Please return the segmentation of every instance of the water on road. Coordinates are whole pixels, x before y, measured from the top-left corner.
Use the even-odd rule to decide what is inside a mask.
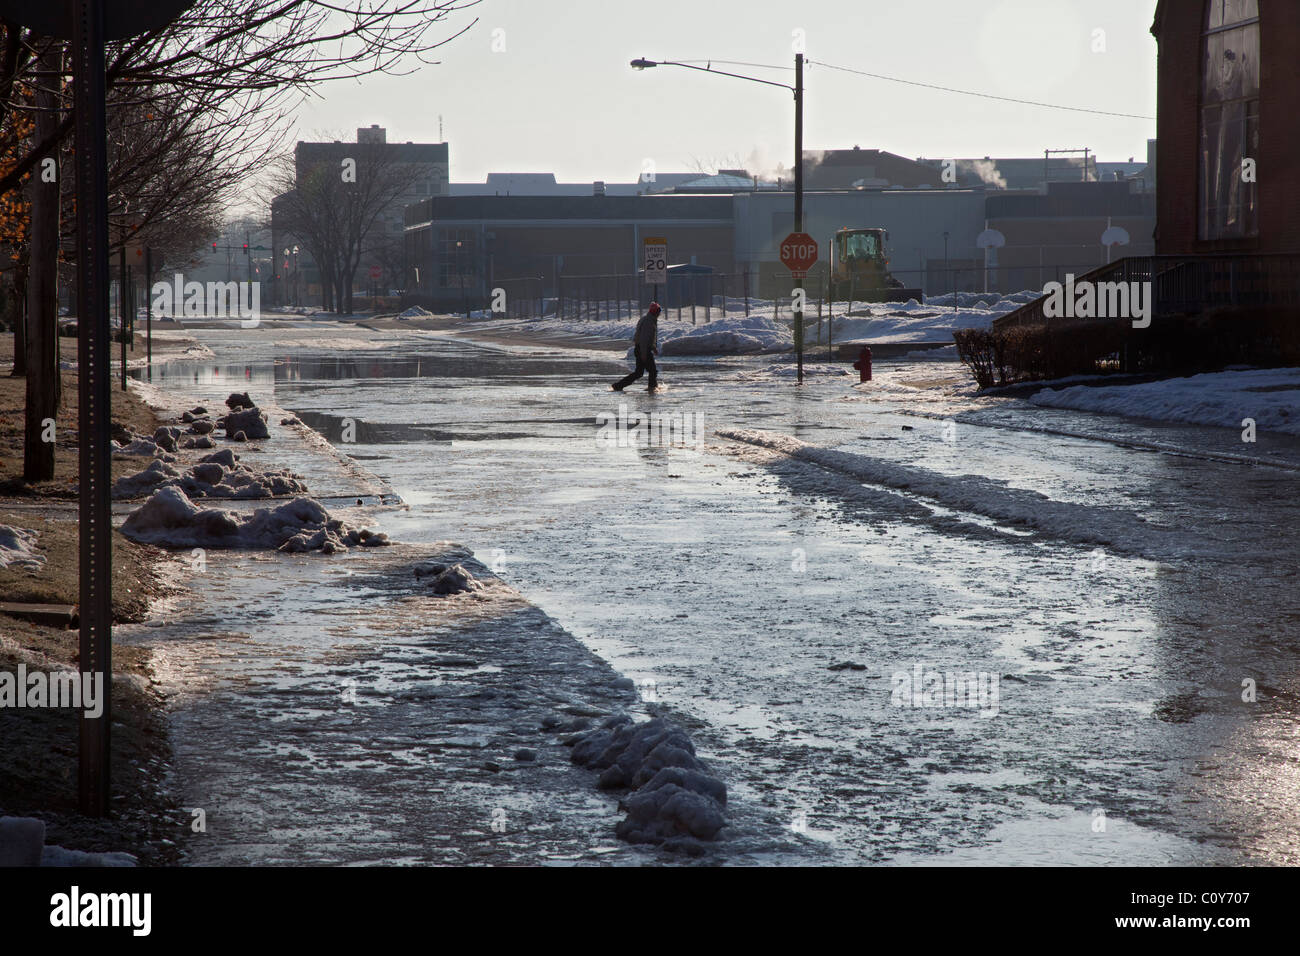
[[[156,369],[154,383],[202,396],[246,389],[268,394],[391,485],[411,508],[385,515],[381,530],[410,545],[457,540],[654,699],[703,722],[694,732],[701,754],[728,783],[733,803],[763,810],[744,825],[786,827],[819,858],[848,863],[1300,863],[1300,645],[1299,442],[1274,440],[1248,452],[1278,465],[1245,465],[1237,432],[1093,416],[906,385],[909,365],[882,367],[879,387],[851,388],[852,378],[815,376],[801,389],[753,361],[667,360],[663,394],[607,392],[623,365],[608,353],[487,347],[447,337],[313,345],[310,335],[277,339],[215,330],[198,333],[217,359]],[[702,444],[604,443],[598,417],[644,414],[704,425]],[[795,454],[735,435],[785,436],[841,455]],[[936,378],[958,375],[956,366],[929,362]]]

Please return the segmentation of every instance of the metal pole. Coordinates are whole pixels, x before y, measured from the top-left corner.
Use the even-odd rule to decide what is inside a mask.
[[[125,242],[119,250],[119,333],[121,364],[121,390],[127,391],[127,351],[126,336],[127,326],[126,277],[126,265]]]
[[[803,165],[802,161],[803,143],[803,76],[804,58],[802,53],[796,53],[795,58],[796,79],[795,86],[795,212],[794,230],[799,233],[803,232]],[[798,384],[803,384],[803,352],[804,346],[803,309],[795,310],[794,320],[798,370],[797,375]]]
[[[146,355],[150,381],[151,380],[152,344],[152,302],[150,292],[152,284],[152,271],[151,248],[146,245],[145,252],[145,291],[146,313]]]
[[[100,674],[102,709],[98,717],[80,716],[78,789],[81,813],[95,818],[109,814],[110,797],[111,647],[110,399],[108,253],[104,37],[103,10],[100,0],[77,0],[72,48],[74,75],[78,309],[80,622],[79,669],[85,680]]]

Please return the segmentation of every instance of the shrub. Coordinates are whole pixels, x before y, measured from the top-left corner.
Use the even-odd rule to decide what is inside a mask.
[[[1165,373],[1189,373],[1211,371],[1237,364],[1270,367],[1300,365],[1300,308],[1275,307],[1221,309],[1193,316],[1157,316],[1147,329],[1133,329],[1130,320],[1094,320],[1006,327],[1001,329],[964,329],[953,332],[959,359],[968,366],[980,389],[1012,383],[1118,371]]]

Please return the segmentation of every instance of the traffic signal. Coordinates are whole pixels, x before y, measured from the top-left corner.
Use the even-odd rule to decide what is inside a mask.
[[[243,245],[243,248],[246,253],[249,249],[249,245],[246,241]]]
[[[217,251],[217,242],[213,240],[212,245],[212,249],[214,253]]]

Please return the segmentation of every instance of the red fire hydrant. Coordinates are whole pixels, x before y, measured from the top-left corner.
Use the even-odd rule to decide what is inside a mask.
[[[858,361],[853,363],[853,367],[860,371],[860,383],[871,381],[872,377],[872,353],[869,347],[864,345],[861,349]]]

